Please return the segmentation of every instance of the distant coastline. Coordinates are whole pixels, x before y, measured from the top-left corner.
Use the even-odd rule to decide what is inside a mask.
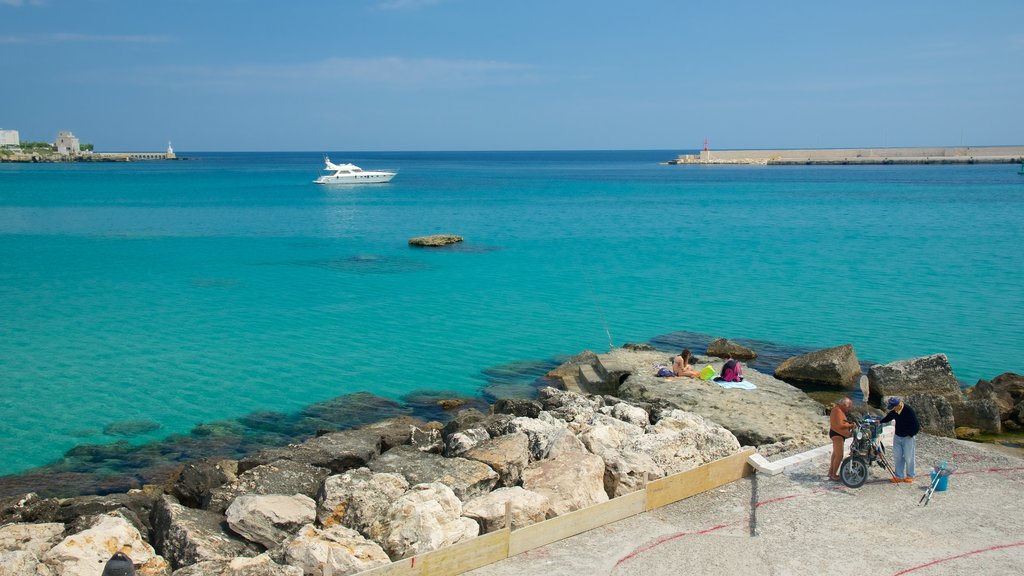
[[[123,162],[146,161],[175,160],[187,160],[188,158],[181,157],[163,152],[130,152],[108,153],[81,153],[73,155],[61,154],[54,151],[21,151],[1,150],[0,155],[0,163],[68,163],[91,162]]]
[[[1024,163],[1024,146],[989,146],[985,147],[924,147],[890,148],[814,149],[723,150],[710,150],[706,148],[697,154],[682,154],[665,164],[696,164],[700,165],[723,164],[756,165],[868,165],[891,164],[965,164],[988,163]]]

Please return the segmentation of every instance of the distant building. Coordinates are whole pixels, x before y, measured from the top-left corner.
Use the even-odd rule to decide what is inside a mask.
[[[54,145],[58,153],[64,155],[76,155],[80,153],[80,144],[79,139],[70,132],[59,132],[56,141]]]
[[[167,150],[165,156],[166,159],[176,159],[176,156],[171,145],[171,143],[169,140]]]
[[[0,148],[9,147],[20,147],[20,141],[19,132],[16,130],[6,130],[0,129]]]

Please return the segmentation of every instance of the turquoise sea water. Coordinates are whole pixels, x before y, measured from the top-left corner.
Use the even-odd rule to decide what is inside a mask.
[[[399,168],[400,174],[391,184],[328,188],[311,184],[322,163],[319,153],[186,154],[192,161],[121,164],[0,165],[0,474],[12,474],[54,461],[74,446],[126,440],[135,445],[190,431],[198,424],[265,411],[288,413],[357,390],[397,399],[416,389],[475,395],[488,383],[486,369],[635,342],[679,330],[816,348],[851,342],[862,360],[886,362],[944,351],[964,383],[1024,369],[1024,181],[1013,166],[690,167],[658,165],[677,151],[640,152],[338,153],[331,158],[373,168]],[[407,238],[432,233],[460,233],[467,243],[452,250],[410,249]]]

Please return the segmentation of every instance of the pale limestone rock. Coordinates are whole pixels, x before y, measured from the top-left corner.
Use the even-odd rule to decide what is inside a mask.
[[[153,576],[170,574],[170,566],[165,559],[155,554],[153,548],[143,540],[137,529],[121,516],[115,513],[99,516],[92,527],[76,534],[68,536],[42,556],[42,561],[62,576],[94,576],[100,572],[107,561],[117,552],[122,552],[131,559],[139,576]]]
[[[357,573],[389,564],[391,560],[378,543],[365,538],[357,532],[343,526],[337,526],[321,530],[310,524],[299,530],[297,534],[285,543],[285,559],[288,564],[302,569],[303,573],[309,576],[339,576]]]
[[[639,407],[622,402],[620,402],[610,408],[610,415],[616,419],[641,427],[646,426],[651,422],[647,411]]]
[[[462,517],[462,504],[449,487],[439,483],[417,484],[405,494],[397,499],[388,511],[386,534],[383,544],[391,557],[397,559],[444,547],[475,537],[479,534],[479,525],[471,519]]]
[[[267,552],[254,557],[241,557],[217,560],[210,560],[191,565],[174,572],[172,576],[303,576],[303,571],[300,567],[280,565],[274,562]]]
[[[481,533],[488,533],[503,529],[505,525],[505,513],[506,503],[511,503],[511,529],[515,530],[545,520],[551,504],[546,496],[516,486],[508,488],[499,488],[487,495],[476,498],[466,503],[463,507],[463,515],[476,521],[481,525]]]
[[[268,495],[248,494],[237,497],[226,510],[226,521],[233,531],[250,541],[258,543],[269,549],[275,547],[301,527],[314,521],[316,517],[316,503],[310,498],[302,494],[290,495]]]
[[[546,496],[551,503],[550,516],[557,516],[609,500],[603,482],[605,468],[604,461],[600,456],[584,453],[567,453],[555,458],[531,463],[523,473],[523,488]]]
[[[520,481],[522,472],[529,462],[530,457],[528,436],[524,433],[518,432],[496,437],[481,443],[463,454],[464,458],[481,462],[491,467],[499,476],[498,485],[505,487],[517,485]]]
[[[524,433],[528,437],[531,460],[540,460],[548,457],[551,446],[558,439],[571,434],[565,422],[554,418],[549,413],[541,411],[539,418],[517,417],[508,422],[501,430],[501,434]]]
[[[409,483],[401,475],[393,473],[375,473],[366,468],[360,468],[338,475],[330,476],[325,480],[317,497],[317,522],[324,528],[342,526],[353,529],[374,540],[382,540],[382,524],[392,503],[409,489]]]
[[[41,563],[38,557],[35,553],[25,550],[0,551],[0,576],[52,576],[54,573],[52,569],[46,565]]]
[[[65,529],[63,523],[42,523],[38,524],[26,523],[16,523],[0,527],[0,551],[27,551],[35,555],[40,556],[62,540],[64,536]]]

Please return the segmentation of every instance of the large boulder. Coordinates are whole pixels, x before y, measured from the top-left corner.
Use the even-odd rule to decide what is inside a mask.
[[[208,511],[184,507],[171,496],[167,495],[156,502],[153,513],[153,545],[171,564],[174,569],[209,560],[220,560],[238,557],[250,557],[258,555],[261,551],[260,547],[237,537],[225,529],[224,519],[221,514]]]
[[[291,495],[273,494],[269,495],[247,494],[235,499],[226,511],[226,521],[233,531],[248,540],[262,545],[268,549],[275,548],[301,527],[314,521],[316,517],[316,504],[310,497],[301,494]]]
[[[401,475],[393,473],[376,473],[366,468],[359,468],[337,475],[332,475],[326,479],[317,495],[317,521],[322,528],[341,526],[353,529],[374,540],[383,540],[383,521],[392,503],[409,489],[409,483]]]
[[[47,565],[41,564],[37,555],[31,552],[23,550],[16,550],[12,551],[0,551],[0,576],[54,576],[55,572]]]
[[[586,395],[568,391],[564,391],[551,387],[544,387],[539,390],[538,394],[539,400],[545,410],[555,417],[566,422],[573,422],[588,424],[593,420],[594,415],[601,407],[605,405],[602,396]]]
[[[27,551],[39,557],[58,543],[63,540],[65,533],[65,526],[61,523],[42,523],[38,524],[26,523],[15,523],[0,527],[0,552]]]
[[[1002,420],[999,405],[994,399],[972,398],[965,401],[951,404],[956,427],[970,427],[978,429],[980,433],[993,434],[1002,434]]]
[[[418,430],[424,430],[428,423],[419,418],[408,416],[399,416],[369,424],[360,429],[370,431],[379,435],[381,440],[381,453],[397,446],[410,444],[414,432]]]
[[[625,451],[610,451],[600,454],[605,463],[604,488],[610,499],[614,498],[643,489],[648,481],[666,476],[665,469],[650,456],[644,453]]]
[[[647,411],[640,407],[623,402],[619,402],[611,406],[605,406],[600,409],[600,413],[609,415],[618,420],[641,427],[646,427],[650,423],[650,416]]]
[[[95,576],[106,562],[117,552],[122,552],[130,558],[140,576],[164,576],[170,574],[170,566],[164,558],[156,554],[153,548],[143,540],[138,530],[117,512],[96,517],[91,527],[83,531],[66,537],[42,556],[43,562],[61,576]]]
[[[295,536],[285,543],[285,559],[288,564],[302,569],[303,573],[308,576],[339,576],[358,573],[378,567],[390,564],[390,559],[379,544],[365,538],[357,532],[343,526],[321,529],[309,524],[299,530]]]
[[[981,380],[967,391],[971,400],[989,399],[995,402],[1001,421],[1010,421],[1018,425],[1024,425],[1024,419],[1020,419],[1017,414],[1023,414],[1019,408],[1024,400],[1024,376],[1011,373],[1003,373],[991,381]]]
[[[708,345],[706,355],[726,359],[730,358],[742,361],[748,361],[756,359],[757,355],[754,351],[730,340],[723,338],[717,338]]]
[[[948,403],[959,403],[963,397],[958,380],[956,378],[945,354],[936,354],[931,356],[898,361],[887,364],[871,366],[868,371],[870,394],[877,397],[896,396],[906,397],[914,395],[942,396]]]
[[[609,500],[604,488],[605,463],[600,456],[587,453],[566,453],[554,458],[533,462],[523,471],[523,488],[547,497],[551,505],[549,515],[554,517]]]
[[[462,517],[462,504],[453,491],[446,485],[437,482],[416,485],[394,502],[388,511],[385,530],[384,547],[392,559],[399,559],[434,550],[476,537],[479,533],[479,525],[474,520]]]
[[[208,510],[222,514],[235,498],[243,494],[303,494],[310,497],[315,497],[321,483],[330,473],[328,469],[290,460],[277,460],[271,463],[257,466],[239,475],[235,481],[209,491],[204,498],[203,507]]]
[[[511,529],[514,530],[546,520],[550,505],[548,498],[540,494],[528,491],[518,486],[513,487],[500,488],[488,494],[469,501],[463,507],[462,515],[478,522],[482,533],[488,533],[503,529],[505,525],[506,504],[510,504],[511,516]]]
[[[861,375],[861,369],[852,345],[848,344],[840,346],[816,351],[786,359],[775,369],[774,376],[779,379],[789,382],[825,384],[844,389],[851,389],[858,383]]]
[[[171,492],[182,504],[192,507],[199,507],[205,494],[212,490],[237,479],[238,467],[238,462],[234,460],[210,458],[187,463],[183,466],[175,481]]]
[[[525,399],[499,399],[494,403],[493,410],[495,414],[506,414],[515,417],[521,416],[535,418],[539,415],[542,408],[540,401]]]
[[[268,553],[264,553],[254,557],[243,557],[227,559],[203,561],[175,571],[172,576],[303,576],[304,572],[301,568],[293,566],[286,566],[275,563]]]
[[[918,417],[922,432],[945,437],[954,438],[956,425],[955,421],[953,405],[942,396],[921,394],[905,396],[904,401],[912,407]]]
[[[119,512],[136,527],[145,538],[149,533],[151,526],[149,521],[151,510],[156,500],[162,493],[159,487],[149,486],[143,489],[134,489],[124,493],[115,493],[107,495],[92,495],[58,499],[47,499],[37,503],[28,514],[25,521],[40,522],[60,522],[73,531],[85,529],[92,516],[114,512]]]
[[[387,472],[400,474],[412,484],[431,483],[438,482],[449,486],[460,500],[466,500],[490,492],[498,481],[498,474],[484,463],[459,457],[445,458],[435,454],[426,453],[409,446],[399,446],[385,453],[370,463],[369,468],[376,472]]]
[[[507,422],[504,428],[500,431],[502,435],[521,433],[527,435],[531,460],[540,460],[548,457],[552,447],[559,439],[572,434],[566,422],[553,417],[549,412],[542,411],[537,418],[517,417]]]
[[[288,460],[328,469],[331,473],[338,474],[350,469],[364,466],[381,452],[382,440],[380,431],[370,429],[356,429],[325,434],[285,448],[273,448],[260,451],[253,455],[242,459],[239,463],[239,472],[243,473],[259,465],[268,464],[280,459]]]
[[[466,459],[482,462],[498,473],[499,477],[498,485],[505,487],[516,486],[520,481],[522,472],[530,461],[529,438],[525,433],[517,432],[494,438],[481,442],[463,454]]]
[[[736,437],[729,431],[697,414],[676,410],[665,412],[656,423],[648,428],[647,433],[641,436],[626,437],[619,452],[626,453],[633,452],[647,455],[669,475],[681,472],[739,452],[740,445]]]

